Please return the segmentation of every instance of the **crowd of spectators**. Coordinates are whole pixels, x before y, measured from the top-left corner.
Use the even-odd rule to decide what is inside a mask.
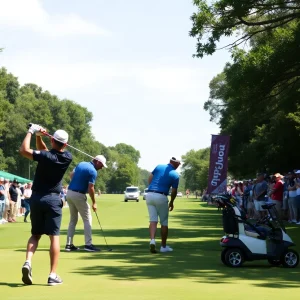
[[[30,199],[32,192],[31,188],[32,184],[31,182],[21,185],[16,179],[12,181],[2,177],[0,177],[0,225],[7,223],[13,223],[17,222],[17,217],[23,217],[23,221],[26,223],[28,222],[28,218],[30,211]],[[64,203],[64,207],[68,207],[66,199],[67,190],[68,186],[64,186],[60,194],[60,197]]]
[[[2,177],[0,179],[0,225],[7,223],[12,223],[16,222],[16,217],[24,217],[24,222],[27,222],[27,218],[30,211],[29,199],[31,196],[32,191],[31,188],[31,183],[29,183],[22,185],[16,180],[10,181]]]
[[[255,179],[245,180],[240,181],[234,180],[227,188],[227,192],[232,195],[240,209],[244,210],[249,218],[258,220],[263,218],[267,213],[262,206],[266,203],[270,202],[274,203],[279,214],[282,219],[295,224],[300,225],[300,170],[295,170],[284,175],[277,173],[268,177],[267,174],[259,173]]]

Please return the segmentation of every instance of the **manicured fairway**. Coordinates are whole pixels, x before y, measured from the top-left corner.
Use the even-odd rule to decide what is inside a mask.
[[[298,299],[300,294],[300,269],[287,269],[271,267],[265,262],[246,263],[242,269],[231,269],[221,265],[219,241],[222,235],[221,214],[215,209],[194,199],[178,198],[175,203],[175,211],[171,213],[169,245],[174,248],[174,253],[151,255],[148,251],[148,219],[145,201],[124,203],[122,195],[102,195],[98,200],[99,216],[109,244],[113,248],[113,252],[105,252],[104,241],[97,220],[93,218],[93,230],[94,244],[102,247],[103,251],[99,253],[89,253],[82,251],[75,253],[61,252],[58,274],[64,279],[64,285],[52,287],[46,286],[49,269],[48,248],[48,237],[43,237],[40,243],[40,249],[36,252],[33,262],[33,274],[34,286],[24,286],[21,281],[21,269],[25,255],[25,246],[30,233],[30,224],[22,223],[21,217],[16,224],[0,225],[0,299],[40,300],[45,299],[108,299],[160,299],[164,300],[187,299],[252,299]],[[300,226],[288,227],[288,232],[297,244],[296,250],[300,251]],[[65,207],[62,226],[61,247],[64,250],[69,214]],[[75,244],[82,247],[83,243],[83,223],[79,221]]]

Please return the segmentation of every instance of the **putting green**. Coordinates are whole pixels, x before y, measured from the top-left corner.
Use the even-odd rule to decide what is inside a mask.
[[[21,268],[24,261],[26,243],[30,233],[30,223],[23,223],[22,218],[18,218],[18,223],[0,225],[0,300],[27,299],[33,300],[52,299],[131,299],[161,299],[165,300],[188,299],[270,299],[274,300],[284,298],[297,299],[299,294],[299,286],[300,274],[299,267],[295,269],[274,268],[264,261],[246,263],[242,269],[231,269],[220,263],[220,252],[219,241],[222,235],[221,214],[216,208],[209,207],[195,199],[178,198],[175,203],[175,209],[170,218],[170,234],[169,245],[174,248],[174,253],[151,255],[148,251],[148,219],[145,201],[124,203],[122,195],[103,195],[98,200],[99,216],[109,244],[113,249],[113,253],[105,251],[104,242],[97,220],[93,216],[93,243],[104,250],[98,253],[90,253],[82,251],[74,253],[61,252],[58,273],[64,280],[64,285],[52,287],[46,286],[49,269],[49,259],[48,252],[49,242],[46,236],[41,239],[40,246],[33,259],[33,274],[34,286],[24,286],[21,281]],[[69,215],[68,209],[64,207],[61,241],[61,248],[64,249]],[[81,219],[78,224],[74,242],[78,247],[84,245],[83,224]],[[288,232],[297,244],[296,250],[300,251],[300,228],[295,226],[288,228]]]

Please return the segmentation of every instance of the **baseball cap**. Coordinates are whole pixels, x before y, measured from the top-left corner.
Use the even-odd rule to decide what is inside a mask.
[[[68,142],[68,133],[66,131],[62,130],[59,130],[55,131],[55,132],[53,136],[54,139],[59,142],[64,144]]]
[[[19,183],[16,178],[13,180],[13,184],[14,183],[18,184]]]
[[[4,179],[3,177],[0,177],[0,180],[1,182],[5,180]]]
[[[106,158],[102,155],[98,155],[93,159],[100,161],[103,165],[106,169],[107,167],[106,162]]]
[[[298,170],[294,173],[296,174],[300,174],[300,170]]]
[[[178,160],[174,157],[173,157],[169,160],[176,163],[181,164],[180,160]]]

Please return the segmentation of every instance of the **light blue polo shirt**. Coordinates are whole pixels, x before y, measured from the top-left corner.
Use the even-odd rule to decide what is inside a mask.
[[[97,176],[97,171],[94,166],[92,162],[80,162],[75,168],[73,177],[68,187],[70,190],[79,191],[83,193],[87,193],[88,189],[89,183],[95,184],[95,183]]]
[[[179,180],[179,175],[171,164],[166,164],[168,165],[158,165],[152,172],[153,176],[152,180],[148,188],[150,190],[161,192],[162,192],[168,195],[170,187],[174,188],[178,188]]]

